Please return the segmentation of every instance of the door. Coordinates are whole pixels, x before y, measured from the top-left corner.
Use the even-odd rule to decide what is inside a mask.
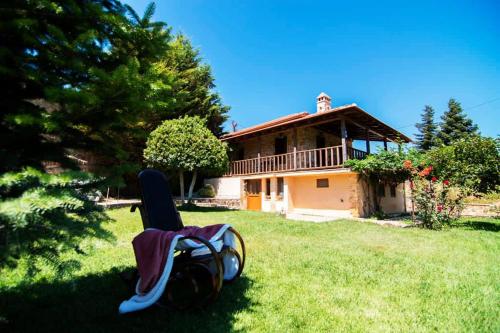
[[[250,210],[260,211],[261,209],[262,204],[261,191],[261,180],[259,179],[256,179],[252,180],[247,180],[245,181],[246,191],[247,209]]]

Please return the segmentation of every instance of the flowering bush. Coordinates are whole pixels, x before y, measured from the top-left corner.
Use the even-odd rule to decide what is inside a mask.
[[[432,175],[433,170],[433,166],[421,167],[415,167],[410,160],[403,162],[403,167],[409,171],[410,175],[410,185],[412,193],[412,199],[416,206],[419,219],[422,221],[424,227],[431,229],[440,229],[445,225],[449,225],[460,216],[463,207],[463,203],[466,193],[460,186],[453,186],[448,179],[441,180],[437,177]]]

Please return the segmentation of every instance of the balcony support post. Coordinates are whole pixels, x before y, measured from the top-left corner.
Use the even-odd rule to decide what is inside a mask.
[[[365,129],[366,133],[365,132],[366,140],[366,152],[368,156],[370,153],[370,145],[369,134],[369,130],[367,129]]]
[[[260,151],[257,155],[257,173],[260,173],[261,171],[261,160]]]
[[[384,144],[384,150],[387,151],[388,149],[387,140],[385,137],[383,142]]]
[[[293,167],[295,171],[297,168],[297,150],[296,146],[294,146],[293,151]]]
[[[347,132],[346,128],[345,119],[341,119],[340,122],[341,132],[342,152],[342,163],[343,163],[347,160],[348,156],[347,151]]]

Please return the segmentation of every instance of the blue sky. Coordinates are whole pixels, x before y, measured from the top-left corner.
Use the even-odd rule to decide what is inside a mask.
[[[175,31],[185,33],[200,50],[205,62],[211,65],[216,80],[217,88],[225,103],[231,106],[230,117],[242,128],[288,114],[302,111],[315,112],[315,98],[322,90],[331,96],[333,105],[340,105],[354,102],[381,120],[410,136],[416,132],[414,127],[425,104],[433,105],[438,117],[446,110],[448,98],[453,97],[459,100],[469,116],[477,123],[483,135],[498,136],[500,132],[500,1],[315,1],[228,1],[158,0],[155,19],[167,22]],[[141,14],[149,1],[126,1]]]

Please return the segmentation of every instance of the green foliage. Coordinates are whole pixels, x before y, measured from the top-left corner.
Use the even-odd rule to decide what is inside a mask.
[[[205,126],[203,120],[198,117],[186,117],[179,119],[165,121],[149,135],[144,153],[144,158],[148,166],[171,171],[191,171],[200,170],[216,172],[222,172],[226,170],[228,164],[227,145],[216,138]]]
[[[422,154],[414,149],[401,149],[399,150],[381,150],[375,154],[368,155],[366,158],[361,160],[353,159],[346,161],[345,166],[349,167],[353,170],[358,172],[372,180],[375,181],[388,184],[401,183],[408,179],[410,175],[409,171],[403,166],[405,160],[409,160],[415,165],[421,164]]]
[[[423,112],[421,116],[421,122],[416,124],[416,128],[421,132],[415,135],[416,139],[416,144],[419,149],[425,151],[430,149],[436,145],[436,140],[437,126],[434,121],[434,115],[435,111],[430,105],[426,105]]]
[[[459,186],[454,186],[446,180],[443,182],[438,179],[433,178],[429,181],[428,176],[419,176],[417,172],[412,178],[412,197],[417,207],[418,216],[424,227],[430,229],[440,229],[444,226],[449,226],[458,219],[463,208],[463,202],[465,195],[465,191]]]
[[[198,191],[198,195],[199,195],[202,197],[206,197],[211,198],[215,197],[216,194],[215,189],[212,184],[206,184]]]
[[[428,152],[426,156],[426,163],[432,165],[434,168],[436,176],[443,179],[448,179],[453,182],[467,188],[476,193],[486,193],[491,191],[495,191],[500,184],[500,140],[496,139],[477,136],[473,136],[466,139],[462,139],[454,142],[450,145],[436,148]]]
[[[77,1],[29,1],[4,2],[0,14],[0,81],[5,88],[0,91],[0,106],[2,110],[0,121],[0,171],[14,170],[27,165],[41,167],[43,161],[57,161],[70,168],[74,163],[67,158],[68,154],[88,156],[99,163],[93,165],[99,174],[111,177],[119,183],[123,174],[135,173],[142,165],[142,154],[148,134],[165,120],[178,118],[183,115],[198,115],[206,120],[213,133],[220,134],[228,110],[214,91],[214,80],[209,67],[203,64],[199,54],[184,36],[173,37],[166,23],[153,21],[154,4],[149,5],[142,18],[130,7],[113,0]]]
[[[78,262],[60,260],[60,255],[67,250],[79,250],[79,241],[90,234],[99,235],[104,237],[108,236],[101,228],[99,224],[107,218],[91,200],[96,188],[100,185],[101,180],[83,172],[68,172],[57,175],[47,174],[33,168],[27,168],[20,172],[0,175],[0,243],[0,267],[7,265],[15,265],[20,254],[30,256],[28,273],[32,276],[38,271],[37,265],[41,262],[51,265],[59,275],[65,274],[70,269],[78,268]]]
[[[444,145],[448,145],[455,141],[462,139],[465,139],[472,135],[477,134],[478,130],[477,125],[473,124],[472,120],[467,117],[462,108],[459,102],[452,98],[448,102],[448,111],[445,112],[442,117],[442,122],[437,137],[440,143]]]

